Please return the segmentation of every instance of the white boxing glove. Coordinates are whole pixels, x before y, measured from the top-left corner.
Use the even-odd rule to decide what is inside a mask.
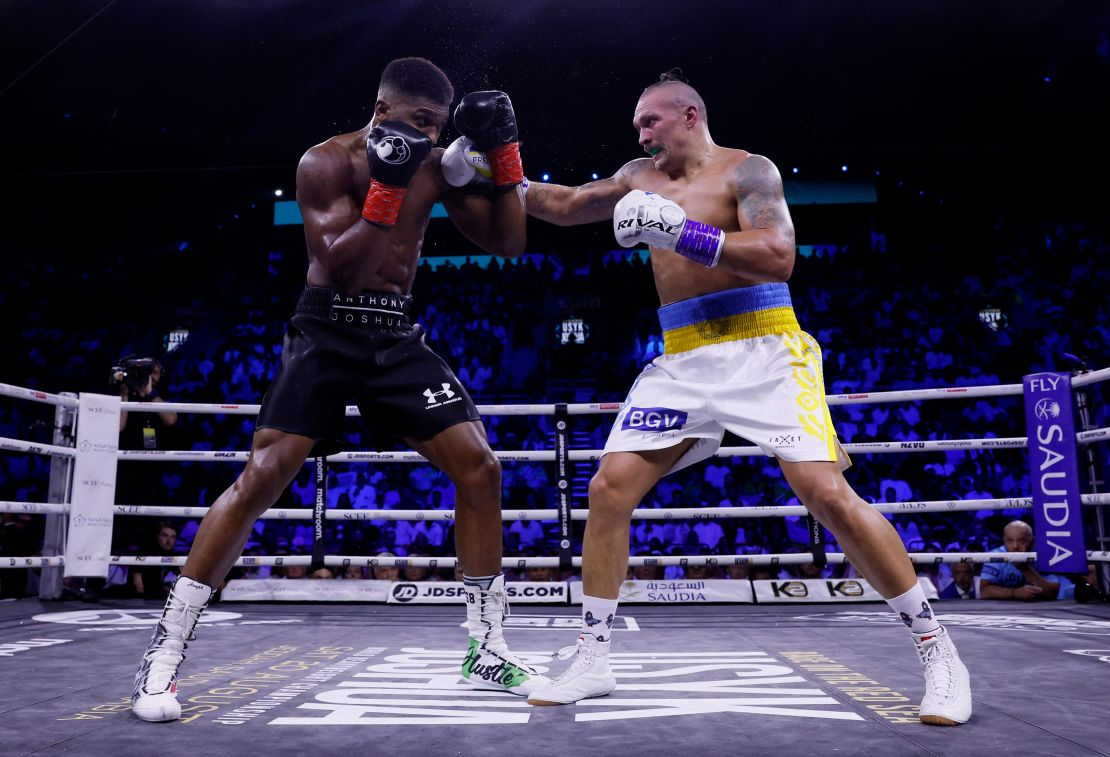
[[[474,148],[472,140],[466,137],[460,137],[451,143],[442,156],[441,167],[445,179],[451,186],[460,187],[472,184],[481,187],[493,189],[492,173],[487,155]]]
[[[657,248],[673,250],[690,259],[708,267],[714,267],[719,260],[724,244],[724,233],[719,229],[710,225],[688,220],[682,207],[660,195],[640,190],[632,190],[616,204],[614,211],[614,231],[616,239],[620,245],[627,248],[642,244]]]

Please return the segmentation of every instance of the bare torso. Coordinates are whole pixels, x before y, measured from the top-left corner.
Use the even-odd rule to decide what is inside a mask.
[[[312,237],[319,233],[306,224],[306,235],[309,263],[307,282],[308,286],[329,287],[350,293],[366,290],[406,293],[411,289],[433,205],[448,187],[439,166],[444,150],[435,147],[417,171],[410,184],[396,223],[387,233],[386,248],[380,256],[367,247],[366,254],[349,255],[344,258],[329,254],[326,232],[319,240]],[[365,223],[361,218],[362,205],[370,183],[370,173],[366,155],[367,129],[338,135],[310,149],[310,155],[315,151],[328,170],[325,180],[334,183],[332,190],[337,195],[329,211],[329,228],[347,228],[358,223]]]
[[[657,193],[677,203],[686,211],[687,217],[715,226],[726,232],[740,231],[742,227],[738,215],[737,188],[739,167],[750,155],[745,151],[715,146],[713,158],[693,175],[672,179],[654,167],[650,159],[636,160],[626,166],[625,183],[631,188]],[[662,305],[718,291],[753,285],[760,282],[737,276],[722,267],[708,268],[671,251],[651,248],[650,252],[655,283]]]

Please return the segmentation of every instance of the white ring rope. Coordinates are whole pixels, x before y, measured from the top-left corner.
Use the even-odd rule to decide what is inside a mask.
[[[1023,384],[1003,384],[976,386],[935,388],[826,395],[826,401],[830,406],[839,405],[901,402],[923,400],[1013,396],[1023,394]],[[138,412],[177,412],[182,413],[258,415],[260,404],[172,403],[121,402],[122,410]],[[529,404],[495,405],[484,404],[477,407],[481,415],[552,415],[555,411],[555,404]],[[622,402],[602,402],[598,403],[567,403],[567,410],[569,415],[607,413],[615,413],[622,407]],[[1110,367],[1072,377],[1072,387],[1080,387],[1110,379]],[[76,400],[0,384],[0,394],[6,394],[5,388],[34,395],[40,402],[42,397],[57,398],[57,404],[76,406]],[[360,416],[357,406],[346,406],[346,416]],[[26,396],[13,393],[9,396]]]
[[[1110,367],[1073,376],[1071,384],[1073,388],[1081,387],[1103,381],[1110,380]]]
[[[783,517],[805,515],[804,506],[746,506],[742,507],[669,508],[638,508],[632,512],[632,520],[649,520]],[[1032,507],[1031,497],[957,500],[911,501],[872,504],[880,513],[922,513],[1017,509],[1028,509]],[[325,519],[347,521],[380,520],[447,521],[455,519],[455,510],[399,509],[390,510],[372,509],[331,509],[325,511]],[[207,514],[210,507],[154,506],[117,504],[112,506],[116,515],[151,517],[200,518]],[[0,501],[0,512],[39,514],[65,514],[70,510],[67,504]],[[312,520],[312,508],[269,508],[260,515],[259,519],[294,520]],[[502,520],[556,520],[558,511],[554,509],[508,510],[502,510]],[[1081,494],[1081,503],[1086,506],[1110,505],[1110,493]],[[571,520],[587,520],[588,508],[571,509]]]
[[[810,553],[771,554],[707,556],[703,555],[641,556],[629,556],[629,566],[652,565],[660,566],[695,565],[721,566],[739,564],[756,566],[775,565],[797,565],[811,563],[813,559]],[[455,556],[429,557],[374,557],[373,556],[324,556],[324,565],[331,567],[345,566],[450,568],[458,564]],[[965,563],[1034,563],[1036,552],[949,552],[945,553],[909,553],[910,560],[916,564]],[[243,556],[235,562],[235,566],[311,566],[313,557],[305,555],[285,556]],[[183,566],[188,558],[182,556],[111,556],[111,564],[127,566],[168,565]],[[559,557],[504,557],[502,561],[502,568],[539,567],[559,567]],[[1110,551],[1088,551],[1087,560],[1094,562],[1110,562]],[[841,564],[848,561],[843,553],[826,553],[828,564]],[[573,557],[573,567],[581,567],[582,557]],[[33,560],[49,558],[10,558],[14,560]]]
[[[1028,442],[1026,437],[971,439],[895,441],[856,443],[842,445],[846,452],[853,454],[883,454],[955,450],[1006,449],[1027,448]],[[213,461],[241,462],[248,459],[249,451],[175,450],[119,450],[119,460],[163,461]],[[355,451],[351,450],[327,456],[328,462],[339,463],[372,462],[420,463],[427,462],[426,458],[414,451]],[[555,462],[556,450],[514,450],[510,451],[493,451],[496,457],[503,462]],[[747,457],[770,456],[757,446],[720,447],[712,457]],[[598,449],[592,450],[570,449],[567,454],[570,461],[594,461],[600,459],[605,451]]]
[[[45,404],[76,408],[80,402],[75,398],[67,397],[8,384],[0,383],[0,396],[7,396]]]
[[[1011,396],[1023,394],[1023,384],[1006,384],[1000,385],[936,388],[826,395],[828,405],[872,404],[927,400]],[[167,412],[213,414],[258,415],[260,404],[179,403],[121,402],[121,410],[137,412]],[[476,405],[479,412],[482,416],[504,415],[554,415],[556,406],[553,402],[537,404],[493,405]],[[622,407],[622,402],[600,402],[596,403],[567,403],[568,415],[615,413]],[[346,406],[345,414],[350,417],[360,415],[357,406]]]
[[[67,514],[70,509],[70,505],[63,503],[38,503],[15,501],[0,501],[0,513],[54,514]]]
[[[0,450],[20,452],[43,455],[56,455],[64,457],[73,457],[77,454],[73,447],[65,447],[42,443],[34,443],[0,436]]]
[[[638,508],[632,512],[632,520],[647,520],[785,517],[805,515],[806,509],[800,506],[766,506],[679,508]],[[923,513],[1013,509],[1028,509],[1032,507],[1031,497],[957,500],[911,501],[871,504],[880,513]],[[453,509],[434,510],[420,509],[330,509],[325,510],[325,519],[344,521],[384,520],[449,521],[456,517]],[[210,507],[152,506],[117,504],[112,506],[116,515],[148,517],[198,518],[208,513]],[[69,506],[64,504],[34,503],[14,501],[0,501],[0,512],[17,512],[33,514],[67,513]],[[313,508],[270,508],[260,515],[259,519],[294,520],[312,520]],[[558,511],[554,509],[507,510],[502,510],[502,520],[556,520]],[[1081,494],[1081,503],[1086,506],[1110,505],[1110,493]],[[587,520],[589,508],[575,508],[571,510],[571,520]]]
[[[0,569],[11,568],[15,569],[24,568],[53,567],[57,567],[64,566],[65,562],[64,556],[55,556],[47,557],[35,556],[33,557],[0,557]]]
[[[1107,427],[1076,433],[1077,444],[1084,445],[1099,441],[1110,439],[1110,427]]]

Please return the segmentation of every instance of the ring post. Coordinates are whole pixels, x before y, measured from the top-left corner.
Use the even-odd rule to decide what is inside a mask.
[[[562,571],[571,570],[573,557],[572,546],[573,537],[571,515],[571,484],[569,474],[569,416],[567,403],[557,403],[555,407],[554,417],[555,421],[556,472],[559,525],[559,566]]]
[[[824,569],[827,564],[827,558],[825,548],[825,541],[822,526],[811,513],[807,513],[806,517],[807,529],[809,534],[810,548],[814,565],[820,569]]]
[[[51,458],[48,496],[48,503],[68,503],[70,499],[70,489],[72,480],[73,458],[56,456]],[[67,515],[62,514],[48,514],[46,518],[43,549],[43,556],[55,556],[64,554],[65,548]],[[76,416],[75,407],[59,404],[56,408],[52,444],[59,446],[73,446]],[[51,600],[61,598],[63,590],[62,569],[59,565],[42,568],[38,595],[40,599]],[[60,396],[76,399],[78,395],[63,391]]]
[[[327,497],[327,477],[328,465],[325,457],[319,456],[314,458],[315,474],[314,478],[315,492],[313,511],[313,534],[311,572],[325,567],[325,545],[323,532]]]

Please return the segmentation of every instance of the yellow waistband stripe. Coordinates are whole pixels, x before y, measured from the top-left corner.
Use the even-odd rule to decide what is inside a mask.
[[[772,334],[789,333],[801,330],[792,307],[786,306],[753,311],[699,322],[673,329],[664,331],[664,353],[671,354],[685,352],[707,345],[760,337]]]

